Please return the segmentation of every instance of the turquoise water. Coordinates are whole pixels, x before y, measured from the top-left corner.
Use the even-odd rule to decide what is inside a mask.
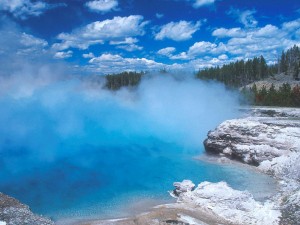
[[[253,181],[264,179],[263,175],[256,174],[248,170],[233,166],[225,166],[192,159],[192,155],[196,152],[166,143],[153,140],[145,145],[138,143],[129,146],[115,147],[101,147],[83,146],[66,157],[59,158],[52,162],[38,161],[33,162],[31,158],[27,158],[25,149],[16,150],[14,154],[2,155],[0,178],[0,191],[13,196],[26,203],[36,212],[58,219],[69,217],[105,218],[125,216],[124,212],[118,208],[122,206],[131,204],[138,199],[155,199],[171,201],[167,191],[172,190],[174,181],[180,181],[184,179],[190,179],[197,183],[204,181],[210,181],[214,182],[225,181],[235,188],[246,189],[253,185]],[[15,171],[8,171],[7,162],[4,162],[7,158],[16,165],[22,165],[22,169]]]
[[[202,143],[208,131],[226,119],[238,116],[238,99],[235,93],[228,92],[222,85],[204,83],[194,80],[179,81],[170,77],[154,78],[144,81],[137,90],[121,90],[117,92],[103,91],[99,86],[95,89],[88,87],[77,81],[64,81],[33,88],[28,84],[15,87],[0,96],[0,191],[12,196],[29,205],[33,211],[56,219],[81,217],[92,218],[106,218],[123,216],[132,212],[128,209],[138,201],[151,200],[155,203],[172,201],[167,192],[173,188],[173,182],[190,179],[197,183],[204,181],[227,181],[233,188],[250,189],[257,184],[261,187],[266,186],[267,178],[246,169],[194,160],[193,157],[203,153]]]

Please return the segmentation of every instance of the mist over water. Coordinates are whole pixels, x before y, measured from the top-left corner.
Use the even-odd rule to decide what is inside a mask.
[[[192,174],[196,177],[208,176],[215,177],[209,172],[204,172],[211,166],[200,164],[191,159],[194,155],[199,155],[203,151],[202,144],[207,132],[223,120],[237,115],[237,99],[234,93],[227,92],[224,87],[218,84],[207,84],[191,78],[178,79],[168,75],[147,76],[137,88],[130,90],[125,88],[116,92],[111,92],[91,83],[77,79],[55,79],[44,72],[43,76],[11,76],[1,79],[0,114],[0,191],[14,196],[28,204],[38,212],[56,217],[67,212],[81,214],[85,210],[103,212],[111,206],[118,196],[163,196],[167,197],[166,191],[172,188],[172,182],[186,178]]]

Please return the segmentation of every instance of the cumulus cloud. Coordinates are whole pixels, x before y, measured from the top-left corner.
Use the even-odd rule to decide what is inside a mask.
[[[222,60],[227,60],[228,58],[229,57],[225,54],[223,54],[217,57],[219,58],[217,59]]]
[[[290,31],[291,32],[296,30],[300,28],[300,18],[292,21],[291,21],[283,23],[282,28],[287,31]]]
[[[69,58],[73,56],[73,51],[70,50],[65,52],[64,51],[58,52],[55,53],[54,58],[58,59],[62,59]]]
[[[93,0],[95,1],[90,1],[85,4],[90,10],[95,12],[106,13],[113,10],[117,10],[118,2],[117,0]]]
[[[20,65],[13,65],[13,59],[17,59],[24,58],[31,59],[39,57],[42,57],[48,53],[48,42],[45,40],[32,35],[21,31],[20,29],[15,23],[4,17],[0,17],[0,56],[1,66],[4,67],[9,66],[14,67],[14,66],[18,67]]]
[[[21,44],[28,47],[33,47],[31,46],[40,47],[46,47],[48,44],[48,42],[43,39],[42,39],[35,37],[32,35],[24,33],[22,33],[20,41]]]
[[[189,60],[193,59],[199,56],[217,55],[222,53],[224,49],[224,45],[222,42],[219,44],[211,43],[213,42],[199,41],[201,42],[196,42],[191,46],[189,48],[187,52],[182,52],[176,55],[172,55],[171,53],[168,55],[170,59],[174,59]]]
[[[193,59],[184,63],[180,63],[167,64],[161,63],[151,59],[143,58],[127,58],[117,54],[106,53],[94,58],[90,59],[89,63],[90,64],[83,69],[92,73],[103,74],[108,74],[117,73],[121,71],[143,71],[156,72],[162,69],[166,69],[175,72],[173,73],[180,72],[180,74],[188,72],[194,72],[204,68],[223,64],[229,62],[228,57],[224,54],[217,57],[213,57],[207,56],[196,59]],[[179,56],[170,54],[168,57],[175,59]]]
[[[120,45],[116,46],[116,48],[125,50],[126,51],[130,52],[143,50],[143,47],[135,44],[132,44],[128,45]]]
[[[167,48],[160,49],[157,53],[160,55],[167,56],[171,56],[176,50],[176,48],[172,47],[165,47]]]
[[[113,40],[108,43],[111,45],[115,45],[130,44],[134,44],[138,42],[138,39],[136,38],[128,37],[123,40],[115,41]]]
[[[214,4],[215,0],[196,0],[193,5],[194,8],[198,8],[209,5]]]
[[[219,38],[236,37],[243,37],[247,34],[240,28],[233,28],[229,29],[223,28],[219,28],[215,30],[214,30],[212,34],[212,36],[215,36]]]
[[[238,9],[231,8],[227,13],[229,15],[233,15],[231,16],[238,18],[236,19],[246,27],[248,28],[252,28],[257,26],[258,22],[253,15],[257,12],[254,10],[248,10],[242,11]]]
[[[125,50],[129,52],[140,50],[144,49],[143,48],[142,46],[139,46],[136,44],[139,40],[136,38],[128,37],[123,40],[119,41],[110,41],[109,44],[112,45],[117,45],[116,48],[117,48]]]
[[[175,59],[186,60],[190,59],[186,52],[182,52],[176,55],[172,55],[171,54],[170,59]]]
[[[199,55],[202,53],[205,53],[210,52],[217,47],[217,45],[213,43],[209,42],[202,41],[200,42],[193,43],[195,44],[191,46],[188,51],[188,55],[191,57]]]
[[[285,29],[285,24],[282,25],[282,28],[280,28],[270,24],[266,25],[266,26],[254,29],[245,30],[247,36],[238,38],[231,38],[226,45],[228,52],[232,54],[239,55],[243,55],[246,57],[250,57],[257,56],[261,54],[265,56],[269,60],[275,60],[282,50],[292,46],[295,44],[299,44],[300,40],[294,39],[294,32],[287,32]]]
[[[271,38],[275,36],[278,38],[279,38],[283,35],[279,34],[281,33],[278,28],[279,27],[274,26],[270,24],[269,24],[264,27],[258,29],[252,34],[256,37],[260,37]]]
[[[51,47],[58,50],[64,50],[70,48],[87,49],[91,45],[102,44],[106,41],[111,41],[111,43],[115,43],[130,40],[127,38],[131,38],[135,36],[141,36],[145,34],[144,27],[148,22],[143,20],[143,16],[137,15],[133,15],[126,17],[115,17],[111,20],[97,21],[89,24],[85,26],[74,30],[70,33],[63,33],[59,34],[57,38],[62,42],[56,43]]]
[[[67,5],[61,3],[57,4],[49,4],[45,2],[41,1],[21,0],[1,0],[0,3],[0,11],[5,11],[10,13],[15,17],[21,19],[26,19],[31,16],[38,16],[45,12],[45,11],[53,8],[62,6],[66,6]]]
[[[171,22],[161,27],[159,32],[155,35],[155,40],[171,39],[175,41],[184,41],[190,39],[191,39],[193,34],[200,29],[201,23],[199,21],[195,23],[181,20],[183,21],[175,22]]]
[[[195,64],[192,62],[197,62],[197,67],[210,64],[215,63],[215,65],[219,65],[221,61],[226,62],[243,59],[251,58],[262,55],[266,58],[267,62],[274,62],[281,53],[281,51],[295,45],[300,46],[300,19],[286,22],[279,27],[269,24],[262,27],[227,28],[218,28],[212,32],[212,36],[220,38],[226,38],[224,42],[217,39],[213,42],[208,42],[202,41],[196,42],[185,51],[175,55],[171,54],[167,56],[171,59],[191,60],[188,64]],[[196,58],[200,57],[210,61],[206,63]]]
[[[196,9],[214,4],[217,1],[215,0],[182,0],[187,2],[189,3]],[[177,1],[179,0],[174,0]]]
[[[151,70],[149,71],[158,70],[164,68],[165,65],[161,63],[156,62],[156,61],[144,58],[125,58],[120,55],[116,54],[111,54],[107,53],[109,54],[103,54],[98,57],[91,58],[89,62],[90,64],[87,69],[92,70],[90,71],[98,72],[103,74],[114,73],[122,71],[140,71]]]
[[[82,55],[82,57],[87,59],[92,58],[96,57],[95,56],[94,53],[90,52],[91,53],[86,53]]]

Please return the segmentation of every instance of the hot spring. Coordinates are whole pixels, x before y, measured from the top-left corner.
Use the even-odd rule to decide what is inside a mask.
[[[239,167],[215,164],[193,159],[204,152],[202,143],[208,131],[215,128],[223,120],[238,117],[238,99],[235,93],[227,91],[222,85],[202,82],[191,78],[177,79],[171,76],[154,76],[145,80],[135,89],[124,89],[114,92],[90,85],[77,79],[68,79],[56,81],[51,80],[22,79],[14,77],[6,78],[1,81],[0,107],[0,191],[12,196],[29,205],[34,212],[48,216],[56,220],[67,218],[113,218],[127,216],[134,211],[134,205],[141,201],[156,204],[173,201],[166,191],[173,189],[172,182],[190,179],[197,183],[204,181],[227,181],[233,188],[254,190],[259,183],[262,187],[269,181],[267,177]]]

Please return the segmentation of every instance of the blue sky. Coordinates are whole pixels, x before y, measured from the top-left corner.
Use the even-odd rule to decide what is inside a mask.
[[[295,45],[300,45],[300,0],[254,0],[250,1],[236,0],[71,0],[0,0],[0,36],[0,54],[15,55],[34,59],[45,55],[57,62],[65,62],[75,71],[86,74],[102,74],[122,72],[126,70],[147,71],[164,69],[196,71],[202,68],[219,65],[240,59],[245,59],[263,55],[269,63],[275,62],[281,51]]]

